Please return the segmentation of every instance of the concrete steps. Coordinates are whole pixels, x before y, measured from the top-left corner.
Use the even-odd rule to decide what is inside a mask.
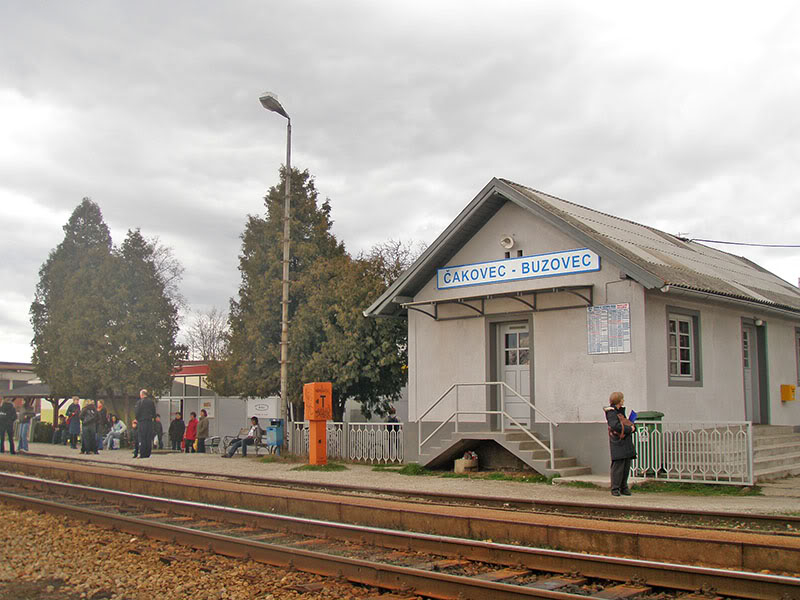
[[[420,463],[427,467],[440,467],[457,458],[466,450],[475,447],[476,442],[492,440],[504,448],[540,474],[547,476],[569,477],[590,474],[591,468],[579,465],[576,458],[565,456],[563,449],[554,448],[554,468],[551,468],[549,450],[544,449],[525,432],[512,430],[504,433],[496,432],[485,432],[451,433],[451,437],[440,441],[440,446],[428,448],[425,454],[420,455]],[[547,446],[547,440],[540,440]]]
[[[753,427],[753,462],[754,480],[759,481],[766,481],[800,474],[800,434],[791,426],[771,426],[759,425]]]

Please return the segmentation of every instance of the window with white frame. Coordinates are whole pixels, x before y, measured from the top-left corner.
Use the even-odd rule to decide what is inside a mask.
[[[669,310],[667,317],[668,377],[670,385],[701,385],[700,353],[699,344],[699,312],[674,308]]]

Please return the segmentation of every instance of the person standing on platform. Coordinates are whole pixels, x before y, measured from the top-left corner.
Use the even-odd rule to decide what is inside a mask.
[[[200,409],[200,416],[197,429],[197,453],[205,453],[205,441],[209,434],[209,422],[206,409]]]
[[[66,420],[68,427],[68,436],[71,448],[76,450],[78,437],[81,433],[80,416],[80,412],[81,410],[79,398],[78,396],[72,396],[72,405],[69,405],[66,411]]]
[[[80,420],[82,425],[81,446],[81,454],[99,454],[97,443],[97,431],[98,413],[97,408],[93,399],[89,399],[83,408],[80,412]]]
[[[145,388],[140,391],[140,399],[137,403],[135,412],[138,423],[139,436],[139,457],[143,459],[151,456],[153,441],[153,421],[157,413],[155,403]]]
[[[13,425],[17,418],[17,413],[15,408],[9,398],[2,398],[0,406],[0,454],[5,452],[4,444],[6,435],[8,437],[11,455],[16,454],[13,438]]]
[[[157,450],[164,450],[163,441],[163,426],[160,417],[160,415],[156,414],[154,425],[154,438],[157,443]]]
[[[184,436],[185,428],[185,424],[182,418],[182,413],[177,412],[174,419],[171,421],[168,432],[171,444],[171,450],[180,450],[180,443]]]
[[[17,451],[21,453],[25,453],[29,452],[28,442],[30,433],[31,421],[35,413],[32,404],[33,400],[19,398],[23,401],[20,407],[19,417],[20,423],[18,437],[18,444]]]
[[[133,458],[138,458],[139,454],[139,434],[138,423],[136,419],[133,419],[131,427],[129,431],[130,441],[133,448]]]
[[[190,419],[187,424],[184,436],[184,445],[186,454],[195,452],[194,445],[197,438],[197,432],[198,422],[195,412],[190,412]]]
[[[610,395],[609,406],[604,408],[607,420],[611,459],[610,475],[611,487],[611,494],[615,496],[626,495],[632,495],[628,485],[628,479],[632,461],[636,456],[633,440],[633,434],[636,426],[625,416],[624,395],[620,392],[615,392]]]

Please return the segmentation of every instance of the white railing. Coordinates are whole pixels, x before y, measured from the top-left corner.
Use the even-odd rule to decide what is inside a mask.
[[[557,424],[505,382],[481,382],[479,383],[456,383],[450,386],[417,420],[418,428],[419,452],[422,456],[422,446],[428,442],[446,425],[453,421],[455,434],[459,432],[459,423],[461,415],[499,415],[499,432],[504,433],[506,419],[532,440],[549,453],[551,469],[555,469],[554,462],[554,428]],[[476,386],[497,386],[500,393],[500,410],[492,411],[461,410],[459,402],[459,388],[464,387],[474,387]],[[549,429],[549,439],[547,444],[538,439],[527,427],[519,422],[505,411],[505,398],[508,391],[533,410],[536,415],[548,423]],[[450,394],[455,389],[455,410],[430,434],[423,440],[422,436],[422,423],[425,416],[429,413],[445,398]]]
[[[752,424],[748,422],[702,422],[686,423],[647,421],[636,421],[636,434],[633,441],[638,455],[632,466],[632,475],[672,481],[748,485],[753,485],[752,448]]]
[[[327,457],[374,463],[402,463],[404,458],[403,423],[355,423],[327,422]],[[289,445],[290,452],[306,457],[309,452],[309,422],[305,421],[292,423]]]
[[[350,460],[377,463],[403,463],[404,453],[402,423],[349,423],[347,430],[349,453]]]

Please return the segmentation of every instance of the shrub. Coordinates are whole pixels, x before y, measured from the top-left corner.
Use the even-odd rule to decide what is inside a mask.
[[[53,435],[53,425],[49,423],[38,422],[33,425],[30,440],[37,443],[51,443]]]

